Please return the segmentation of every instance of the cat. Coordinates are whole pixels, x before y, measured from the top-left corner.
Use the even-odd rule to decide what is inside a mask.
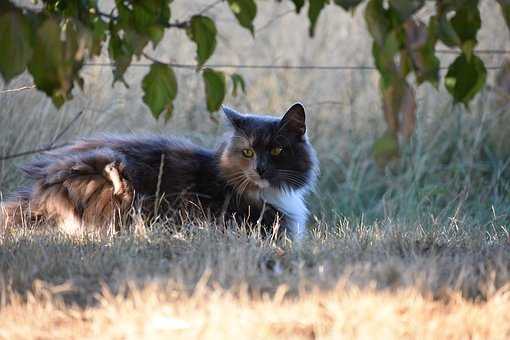
[[[313,187],[318,173],[318,161],[314,150],[307,137],[305,110],[302,104],[296,103],[288,109],[282,118],[264,115],[242,114],[224,105],[223,110],[229,126],[227,137],[216,149],[207,149],[178,138],[158,136],[105,136],[80,140],[64,148],[44,154],[22,167],[25,174],[36,182],[31,186],[17,191],[14,197],[3,204],[4,220],[19,222],[21,208],[30,212],[30,216],[52,219],[66,232],[79,232],[89,227],[102,229],[115,216],[124,216],[132,205],[138,203],[146,212],[176,211],[185,212],[194,211],[207,218],[222,219],[232,219],[240,223],[257,224],[270,235],[279,224],[281,233],[285,233],[295,240],[301,240],[306,234],[308,211],[306,196]]]

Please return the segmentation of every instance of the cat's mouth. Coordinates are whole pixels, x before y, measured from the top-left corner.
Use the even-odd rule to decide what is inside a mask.
[[[268,188],[270,186],[270,182],[267,180],[262,178],[258,175],[250,175],[252,176],[247,176],[248,180],[251,182],[252,186],[255,190],[259,190]]]

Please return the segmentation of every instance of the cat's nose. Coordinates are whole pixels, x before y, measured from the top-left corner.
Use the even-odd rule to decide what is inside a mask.
[[[257,166],[256,170],[260,177],[263,178],[265,173],[266,173],[266,169],[265,168],[261,166]]]

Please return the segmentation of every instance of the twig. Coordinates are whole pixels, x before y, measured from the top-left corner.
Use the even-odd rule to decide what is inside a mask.
[[[52,145],[60,139],[69,129],[81,116],[84,112],[83,110],[79,112],[78,113],[60,132],[49,144],[50,145]]]
[[[33,154],[49,151],[67,146],[70,143],[62,143],[64,144],[46,146],[38,149],[31,150],[5,156],[1,157],[0,156],[0,161],[2,161],[20,157]]]
[[[82,110],[60,131],[52,141],[45,146],[32,150],[20,152],[15,154],[11,154],[6,156],[0,157],[0,161],[3,161],[24,156],[39,153],[56,149],[69,145],[69,143],[64,143],[56,145],[55,144],[69,129],[81,116],[85,112]]]
[[[4,90],[0,91],[0,95],[3,94],[5,94],[19,92],[27,90],[34,89],[35,87],[35,85],[32,85],[28,86],[24,86],[19,88],[11,89]]]
[[[219,4],[225,0],[218,0],[214,2],[213,2],[206,6],[201,10],[197,13],[197,15],[201,15],[207,12],[211,9]]]

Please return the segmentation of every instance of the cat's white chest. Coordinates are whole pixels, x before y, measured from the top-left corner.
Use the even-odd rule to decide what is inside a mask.
[[[261,191],[261,198],[285,214],[288,220],[286,226],[292,234],[292,238],[298,241],[303,239],[306,235],[306,224],[308,215],[308,211],[304,197],[305,192],[300,190],[296,191],[284,191],[268,188]]]

